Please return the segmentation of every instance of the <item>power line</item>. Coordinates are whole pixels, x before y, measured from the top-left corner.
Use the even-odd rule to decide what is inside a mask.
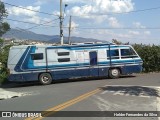
[[[60,18],[58,18],[41,24],[39,24],[27,22],[17,20],[9,19],[11,20],[20,22],[32,24],[37,24],[34,26],[30,27],[26,29],[19,29],[22,31],[17,31],[13,33],[8,34],[8,35],[12,35],[19,32],[30,30],[37,27],[42,26],[56,27],[60,27],[58,26],[54,26],[46,25],[44,24],[50,23],[59,19]]]
[[[47,21],[49,22],[45,21],[47,22],[40,24],[29,22],[23,21],[12,19],[10,19],[6,18],[6,20],[19,22],[27,24],[34,24],[38,26],[45,26],[54,27],[56,26],[46,25],[44,24],[50,23],[59,19],[60,18],[55,19],[51,21]]]
[[[92,14],[88,15],[90,14],[86,15],[88,14],[84,15],[79,15],[81,16],[76,15],[72,15],[73,17],[77,17],[88,16],[98,16],[109,15],[118,14],[122,14],[133,13],[142,12],[154,10],[160,9],[160,7],[152,7],[154,8],[149,8],[145,9],[135,10],[127,12],[114,12],[104,13]]]
[[[39,11],[26,8],[19,6],[8,3],[4,2],[3,3],[7,5],[12,6],[23,9],[28,10],[33,12],[42,13],[40,14],[52,15],[60,17],[58,16],[60,15],[56,15],[51,13],[43,12]]]
[[[103,28],[105,27],[100,28],[96,27],[73,27],[76,29],[97,29],[98,31],[98,29],[102,30],[107,29],[118,29],[116,30],[121,29],[127,29],[125,30],[132,29],[138,29],[136,30],[140,29],[142,30],[145,29],[143,30],[148,29],[156,29],[154,30],[158,29],[159,31],[160,27],[152,27],[138,28],[129,27],[115,28],[107,27]],[[63,28],[67,28],[69,27],[65,27]]]
[[[76,29],[97,29],[98,31],[98,29],[102,30],[107,29],[138,29],[136,30],[141,29],[139,30],[143,29],[141,30],[145,29],[143,30],[148,29],[160,29],[160,27],[141,27],[141,28],[127,27],[115,28],[109,27],[73,27]],[[47,25],[45,24],[50,23],[54,21],[59,20],[59,18],[49,21],[45,22],[41,24],[34,23],[30,22],[23,21],[12,19],[10,19],[6,18],[6,20],[14,21],[19,22],[21,22],[27,24],[35,24],[35,26],[28,28],[26,29],[30,29],[40,26],[44,26],[55,27],[59,27],[57,26]],[[68,26],[63,26],[63,28],[68,28]]]
[[[60,19],[58,18],[59,19],[55,19],[51,21],[50,21],[40,24],[34,26],[26,29],[24,30],[29,30],[40,26],[44,26],[45,24],[50,23],[54,21]],[[52,27],[59,27],[57,26],[49,26]]]

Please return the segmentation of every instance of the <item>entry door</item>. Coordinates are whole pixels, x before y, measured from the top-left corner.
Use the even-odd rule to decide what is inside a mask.
[[[91,77],[96,76],[98,76],[98,65],[97,61],[98,63],[97,55],[97,51],[91,51],[90,53],[89,51],[90,63],[90,75]]]

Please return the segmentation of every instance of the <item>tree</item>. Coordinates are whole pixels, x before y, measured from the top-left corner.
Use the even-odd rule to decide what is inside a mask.
[[[133,46],[140,56],[142,58],[143,62],[143,72],[160,72],[160,46],[150,45],[142,45],[142,44],[140,45],[137,44],[133,45]]]
[[[122,44],[123,43],[115,39],[112,39],[112,43],[114,43],[118,45]]]
[[[8,74],[7,73],[7,64],[8,54],[10,46],[3,46],[3,44],[4,40],[2,39],[1,38],[3,34],[4,34],[10,29],[10,25],[6,22],[4,22],[4,20],[7,16],[8,14],[6,8],[5,10],[5,6],[4,3],[0,1],[0,83],[6,79],[7,79]]]
[[[6,22],[4,22],[4,20],[7,16],[8,14],[6,8],[5,10],[5,6],[4,3],[0,1],[0,36],[1,38],[3,34],[7,32],[10,28],[10,25]]]
[[[0,64],[1,62],[0,69],[0,83],[4,81],[5,80],[7,80],[8,75],[7,62],[9,51],[9,50],[11,46],[12,45],[8,45],[4,47],[3,48],[0,53]]]

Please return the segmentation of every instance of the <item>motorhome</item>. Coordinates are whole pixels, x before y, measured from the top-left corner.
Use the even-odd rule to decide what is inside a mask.
[[[120,75],[138,73],[142,71],[142,65],[143,61],[131,45],[117,45],[109,43],[98,43],[96,44],[78,44],[59,46],[25,45],[15,46],[11,46],[8,59],[8,68],[10,72],[9,81],[20,82],[34,81],[38,81],[43,85],[49,84],[53,81],[63,79],[71,79],[87,77],[98,77],[107,76],[111,78],[119,78]]]

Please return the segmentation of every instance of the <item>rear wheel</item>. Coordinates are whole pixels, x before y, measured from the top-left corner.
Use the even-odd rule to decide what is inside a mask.
[[[41,84],[46,85],[51,84],[52,80],[52,78],[50,74],[48,73],[42,73],[41,75],[40,73],[39,80]]]
[[[109,70],[109,77],[113,79],[119,78],[120,74],[120,70],[117,68],[113,68]]]

